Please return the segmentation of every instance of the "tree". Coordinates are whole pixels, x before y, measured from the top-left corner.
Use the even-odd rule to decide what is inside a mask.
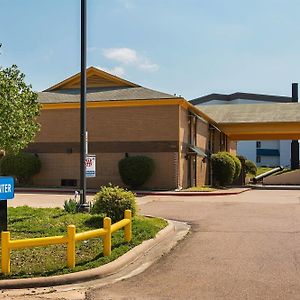
[[[37,93],[33,92],[31,85],[26,85],[25,80],[24,82],[25,74],[21,73],[17,66],[15,65],[4,69],[0,68],[0,149],[8,153],[14,154],[25,148],[34,138],[40,127],[40,126],[37,122],[37,118],[39,115],[40,105],[37,101]]]

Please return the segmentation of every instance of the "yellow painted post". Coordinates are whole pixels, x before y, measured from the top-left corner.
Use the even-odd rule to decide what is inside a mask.
[[[67,266],[70,268],[74,268],[75,266],[75,241],[76,229],[75,225],[68,225],[67,230],[67,236],[68,240],[67,245]]]
[[[124,231],[125,240],[128,242],[131,241],[132,237],[132,215],[131,210],[125,210],[124,217],[125,219],[129,219],[130,220],[129,224],[125,226]]]
[[[10,232],[5,231],[1,233],[1,250],[2,260],[1,264],[2,268],[2,272],[4,275],[8,275],[10,272],[10,250],[9,246],[10,238]]]
[[[103,254],[104,256],[108,256],[111,255],[111,218],[107,217],[105,217],[103,221],[103,227],[106,231],[106,233],[103,239]]]

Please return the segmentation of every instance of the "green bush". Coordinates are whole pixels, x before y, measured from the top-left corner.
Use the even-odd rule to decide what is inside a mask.
[[[41,163],[40,159],[36,156],[32,154],[28,153],[20,153],[16,155],[7,155],[2,158],[0,162],[0,167],[1,175],[6,176],[12,176],[16,178],[19,183],[28,183],[32,176],[40,172],[41,167]]]
[[[74,214],[78,212],[78,204],[76,200],[71,198],[69,200],[65,200],[64,205],[64,210],[68,213]]]
[[[242,167],[242,164],[239,158],[236,156],[228,152],[222,151],[224,152],[218,152],[220,153],[224,153],[222,154],[227,155],[234,161],[235,165],[235,171],[233,181],[237,179],[240,175]]]
[[[233,160],[235,164],[235,168],[234,179],[232,180],[236,180],[239,176],[241,172],[242,166],[240,159],[236,156],[231,154],[232,153],[227,152],[223,152],[230,156]]]
[[[108,186],[102,186],[99,192],[94,196],[94,200],[92,209],[92,213],[103,214],[111,218],[113,223],[118,221],[124,218],[124,211],[128,209],[132,210],[132,216],[134,216],[136,212],[136,205],[135,194],[122,188],[115,186],[110,185]]]
[[[136,188],[141,186],[152,176],[154,169],[154,162],[151,158],[144,156],[133,156],[127,157],[119,161],[119,172],[123,182],[128,186],[132,188]]]
[[[236,157],[238,158],[241,163],[241,172],[243,169],[244,173],[245,174],[246,174],[245,171],[245,165],[246,157],[245,157],[241,155],[237,155]]]
[[[235,169],[236,169],[234,160],[232,158],[228,153],[224,152],[220,152],[216,154],[213,154],[211,157],[212,169],[214,177],[221,186],[225,186],[230,184],[233,182],[235,173]]]
[[[245,160],[245,172],[246,174],[250,174],[255,176],[257,172],[257,167],[255,163],[249,160]]]

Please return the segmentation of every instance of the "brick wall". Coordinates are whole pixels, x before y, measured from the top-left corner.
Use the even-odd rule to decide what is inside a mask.
[[[178,140],[178,106],[154,106],[132,107],[111,107],[91,108],[87,109],[87,129],[89,132],[89,141],[153,141]],[[43,110],[39,119],[42,126],[41,130],[36,139],[36,142],[60,141],[79,142],[80,123],[79,114],[79,109],[63,109],[59,110],[56,109],[52,110]]]
[[[209,144],[209,124],[203,121],[198,119],[197,122],[197,147],[198,147],[205,152],[208,150]],[[202,186],[208,184],[209,180],[208,175],[209,175],[208,164],[208,160],[198,156],[197,159],[197,186]]]
[[[97,155],[97,178],[87,179],[87,188],[98,188],[102,185],[110,182],[114,184],[122,185],[118,170],[118,161],[123,158],[126,151],[130,155],[144,155],[154,158],[156,168],[152,178],[145,184],[145,188],[162,189],[176,189],[178,180],[177,176],[178,164],[179,106],[173,106],[154,106],[107,108],[91,108],[87,110],[87,125],[89,140],[89,153]],[[28,151],[38,153],[42,162],[42,170],[33,180],[35,185],[42,186],[61,186],[61,179],[76,179],[79,185],[79,136],[80,126],[78,109],[63,109],[61,110],[43,110],[39,119],[41,130],[37,137],[35,142],[28,147]]]

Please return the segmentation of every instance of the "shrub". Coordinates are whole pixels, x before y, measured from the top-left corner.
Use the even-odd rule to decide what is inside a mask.
[[[239,178],[242,168],[242,164],[238,157],[237,156],[233,156],[233,157],[235,164],[235,171],[234,180],[238,178]]]
[[[94,203],[92,209],[92,213],[103,214],[111,218],[112,222],[116,222],[124,218],[124,211],[129,208],[132,212],[132,215],[135,215],[136,211],[136,205],[135,194],[122,188],[115,186],[110,185],[108,186],[102,186],[100,190],[94,197]]]
[[[242,166],[240,159],[236,156],[228,152],[222,151],[224,152],[218,152],[223,154],[226,155],[227,155],[234,161],[235,165],[235,169],[233,181],[237,179],[239,176],[241,172]]]
[[[246,157],[241,155],[237,155],[237,159],[238,157],[242,164],[243,164],[244,161],[248,159]]]
[[[123,182],[128,186],[132,188],[136,188],[141,186],[152,176],[154,169],[154,162],[151,158],[144,156],[134,156],[130,157],[126,157],[119,161],[119,172]]]
[[[211,157],[212,168],[213,174],[215,178],[221,186],[225,186],[232,183],[234,179],[235,171],[235,163],[231,156],[229,155],[225,152],[220,152],[216,154],[213,154]]]
[[[257,172],[257,167],[255,163],[249,160],[246,160],[245,163],[245,172],[246,174],[250,174],[255,176]]]
[[[8,176],[12,176],[16,178],[19,183],[28,183],[31,177],[39,172],[41,168],[41,163],[40,159],[36,156],[32,154],[28,153],[20,153],[16,155],[6,155],[1,159],[0,164],[1,175]]]
[[[246,157],[245,157],[241,155],[237,155],[236,157],[238,158],[241,163],[241,170],[243,170],[246,175],[245,170],[245,165]]]
[[[235,168],[234,179],[232,180],[236,180],[239,177],[241,172],[242,166],[240,159],[238,157],[227,152],[224,153],[226,153],[232,158],[235,164]]]
[[[69,200],[65,200],[64,205],[64,210],[68,213],[74,214],[78,212],[78,204],[76,200],[71,198]]]

